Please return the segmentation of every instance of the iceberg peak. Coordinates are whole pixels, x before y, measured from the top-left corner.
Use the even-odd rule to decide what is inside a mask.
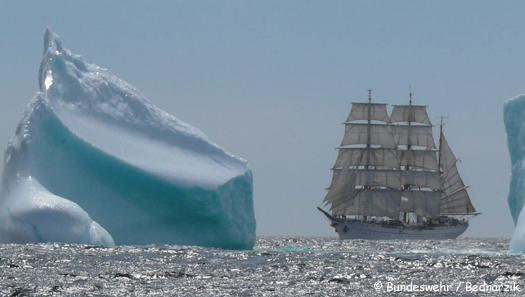
[[[64,241],[97,244],[147,244],[155,243],[185,244],[234,248],[252,248],[255,241],[255,220],[253,210],[252,174],[246,161],[232,155],[206,137],[201,131],[158,108],[133,86],[120,79],[108,70],[89,63],[62,46],[60,37],[47,28],[44,34],[44,52],[39,71],[40,91],[29,104],[13,138],[8,144],[0,194],[0,242]],[[64,220],[51,223],[37,218],[64,218],[72,215],[78,232],[62,238],[58,235],[67,231],[55,232]]]
[[[74,83],[77,79],[81,78],[81,74],[86,71],[88,71],[86,63],[83,60],[81,56],[75,55],[63,47],[59,36],[56,34],[48,27],[44,34],[44,47],[43,56],[39,70],[39,83],[40,91],[43,92],[47,91],[51,92],[51,87],[57,76],[60,77],[63,81],[62,85],[70,83]],[[56,89],[53,92],[58,92],[57,96],[52,97],[60,97],[60,92],[64,90]],[[74,99],[74,97],[64,96],[63,100]],[[72,74],[75,78],[71,77]]]
[[[48,27],[47,27],[44,34],[44,45],[43,58],[40,66],[39,73],[39,86],[41,91],[48,90],[52,83],[53,79],[52,74],[52,70],[48,68],[48,63],[52,61],[54,56],[63,52],[62,44],[59,37]]]
[[[43,54],[45,55],[47,51],[55,51],[62,52],[63,50],[62,46],[61,41],[58,35],[57,35],[48,27],[47,27],[44,34],[44,52]]]

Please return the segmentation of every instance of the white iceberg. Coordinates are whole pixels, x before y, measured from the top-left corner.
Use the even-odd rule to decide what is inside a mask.
[[[251,249],[255,241],[255,221],[253,207],[252,175],[247,162],[230,154],[212,142],[199,130],[179,120],[151,104],[140,92],[105,69],[84,62],[82,58],[63,48],[57,35],[47,29],[44,36],[44,53],[39,72],[40,91],[27,107],[15,135],[6,148],[0,196],[0,242],[44,242],[53,241],[111,245],[115,244],[147,244],[156,243],[198,245],[240,249]]]

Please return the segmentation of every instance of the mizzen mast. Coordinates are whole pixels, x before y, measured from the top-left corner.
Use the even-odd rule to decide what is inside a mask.
[[[460,176],[456,165],[459,160],[455,156],[450,147],[443,133],[443,124],[441,123],[440,127],[439,158],[440,169],[442,173],[442,180],[443,190],[440,202],[440,210],[441,214],[454,215],[479,215],[472,203],[469,195],[467,191],[468,186],[466,186]],[[444,117],[440,117],[442,121]]]

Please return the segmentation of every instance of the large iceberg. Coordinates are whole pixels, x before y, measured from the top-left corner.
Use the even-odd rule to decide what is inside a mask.
[[[508,199],[509,207],[516,226],[515,230],[510,243],[510,250],[525,251],[525,216],[523,209],[525,202],[525,95],[523,95],[507,100],[504,104],[504,120],[507,137],[507,143],[510,155],[512,170],[510,187]]]
[[[209,246],[237,249],[251,249],[255,241],[255,221],[253,207],[252,175],[246,161],[232,155],[211,141],[199,130],[179,120],[151,104],[139,91],[107,70],[86,62],[79,56],[62,47],[59,37],[47,28],[44,37],[44,52],[39,71],[40,90],[27,107],[12,139],[6,148],[0,195],[0,243],[54,242],[66,242],[103,245],[161,243]]]

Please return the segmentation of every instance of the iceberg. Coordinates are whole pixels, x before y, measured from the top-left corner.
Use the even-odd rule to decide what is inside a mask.
[[[522,95],[505,101],[504,106],[504,122],[507,135],[507,144],[510,155],[512,172],[508,200],[509,207],[516,227],[510,243],[509,249],[512,250],[525,252],[525,216],[523,209],[525,202],[525,95]]]
[[[63,242],[99,245],[162,244],[194,245],[235,249],[252,249],[254,244],[256,223],[254,218],[252,174],[247,162],[229,153],[211,141],[198,129],[181,121],[150,103],[136,88],[118,78],[108,70],[89,63],[62,46],[61,39],[48,28],[44,35],[44,52],[39,71],[40,90],[27,107],[5,152],[0,193],[0,243]]]

